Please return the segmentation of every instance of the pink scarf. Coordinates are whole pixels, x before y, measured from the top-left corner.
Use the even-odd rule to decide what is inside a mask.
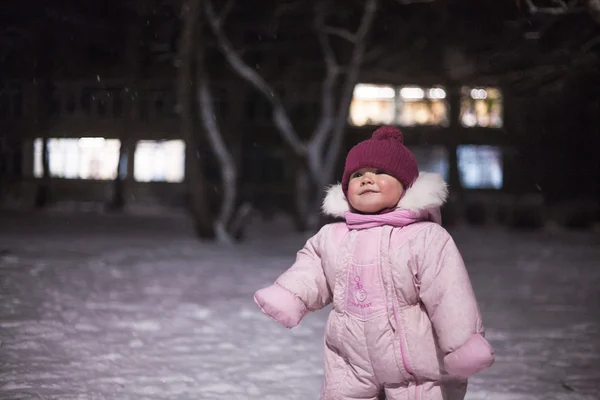
[[[384,225],[390,225],[396,227],[402,227],[416,222],[425,221],[430,221],[441,224],[441,214],[439,208],[431,208],[416,212],[404,209],[397,209],[391,212],[380,214],[360,214],[346,211],[345,216],[346,223],[349,229],[367,229]]]

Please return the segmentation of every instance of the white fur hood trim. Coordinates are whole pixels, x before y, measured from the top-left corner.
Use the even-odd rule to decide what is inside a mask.
[[[417,212],[424,209],[440,207],[445,203],[448,195],[448,188],[446,183],[440,174],[436,173],[421,172],[419,176],[398,203],[397,208]],[[344,217],[344,213],[350,211],[350,206],[343,192],[341,182],[329,187],[325,198],[322,205],[322,210],[324,214],[335,217]]]

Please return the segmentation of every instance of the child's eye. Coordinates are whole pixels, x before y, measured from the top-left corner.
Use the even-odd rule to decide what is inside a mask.
[[[363,174],[359,172],[355,172],[352,176],[352,179],[361,177],[362,175]]]
[[[376,170],[375,173],[379,175],[380,174],[388,174],[383,170]]]

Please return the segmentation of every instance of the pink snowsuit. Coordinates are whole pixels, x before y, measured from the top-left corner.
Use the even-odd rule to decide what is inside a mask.
[[[437,215],[430,213],[439,204],[429,201],[419,210],[402,208],[402,203],[410,204],[426,179],[431,192],[435,179],[420,175],[421,185],[413,185],[395,211],[380,215],[363,215],[345,212],[346,222],[326,225],[298,252],[296,262],[269,287],[259,290],[255,295],[255,300],[266,314],[288,328],[296,326],[307,312],[318,310],[333,302],[325,333],[325,373],[321,400],[376,399],[381,390],[385,390],[387,399],[418,400],[457,400],[465,398],[467,377],[493,364],[493,350],[484,338],[480,312],[462,259],[451,237],[439,224],[428,219],[438,220]],[[338,216],[341,208],[334,208],[333,214]],[[325,205],[327,211],[333,210]]]

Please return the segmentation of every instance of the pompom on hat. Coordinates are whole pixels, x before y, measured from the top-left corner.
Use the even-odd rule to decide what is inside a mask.
[[[344,173],[342,179],[342,189],[346,197],[351,174],[362,168],[374,168],[383,170],[388,174],[394,177],[402,184],[405,189],[409,188],[417,178],[419,174],[418,165],[413,154],[403,143],[403,136],[401,132],[397,127],[391,126],[382,126],[373,133],[371,138],[361,142],[354,146],[349,152],[346,158]]]

